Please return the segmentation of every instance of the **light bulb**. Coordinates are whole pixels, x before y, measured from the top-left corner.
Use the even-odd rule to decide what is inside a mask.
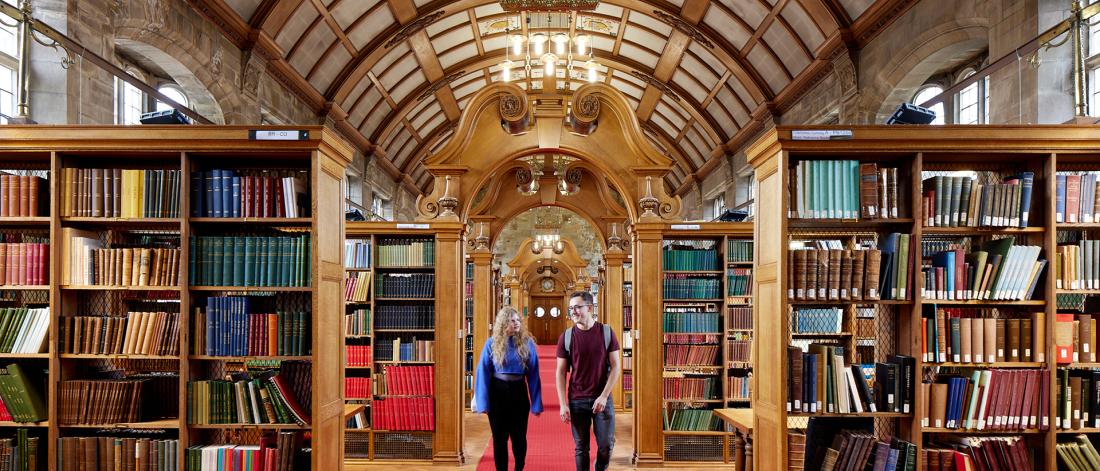
[[[551,37],[551,41],[554,43],[554,53],[559,56],[566,55],[568,48],[568,43],[569,39],[567,35],[561,32],[555,34]]]
[[[574,42],[577,47],[577,54],[582,56],[587,55],[587,50],[588,42],[589,38],[587,34],[580,34],[574,38]]]
[[[593,83],[598,80],[598,64],[592,60],[588,60],[585,65],[587,72],[588,82]]]
[[[522,54],[523,50],[522,50],[525,39],[523,35],[519,34],[511,34],[510,38],[512,46],[512,54],[518,56]]]
[[[501,77],[504,82],[509,82],[511,78],[511,69],[513,66],[513,62],[509,60],[505,60],[501,65],[502,65]]]
[[[547,41],[546,35],[542,33],[537,33],[532,35],[530,40],[532,44],[532,54],[535,56],[541,56],[544,51],[543,47]]]
[[[545,72],[546,76],[553,76],[557,60],[557,56],[548,53],[541,57],[544,64]]]

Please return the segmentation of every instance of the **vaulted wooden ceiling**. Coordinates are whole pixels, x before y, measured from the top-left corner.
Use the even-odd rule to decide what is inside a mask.
[[[704,177],[726,153],[736,151],[771,115],[780,115],[829,71],[831,59],[840,51],[859,48],[915,0],[603,0],[596,10],[573,15],[571,29],[585,29],[591,36],[592,57],[601,64],[600,78],[624,93],[630,101],[649,139],[678,162],[665,182],[680,193]],[[506,28],[524,24],[524,18],[503,10],[495,0],[189,0],[196,10],[213,20],[242,50],[261,53],[268,61],[267,69],[318,112],[335,120],[339,129],[365,152],[374,154],[389,174],[412,191],[422,192],[431,187],[431,178],[420,161],[447,141],[472,94],[500,78],[499,65],[505,58]],[[536,67],[528,77],[520,71],[518,83],[531,93],[568,93],[584,83],[583,72],[570,77],[559,67],[557,80],[546,80]]]

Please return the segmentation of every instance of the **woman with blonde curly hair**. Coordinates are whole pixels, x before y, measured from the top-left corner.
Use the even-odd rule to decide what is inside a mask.
[[[537,416],[543,412],[538,356],[534,340],[526,329],[522,318],[515,308],[506,305],[497,314],[493,325],[492,334],[484,346],[477,369],[473,410],[477,413],[487,413],[493,437],[493,449],[496,471],[508,471],[507,441],[511,438],[516,471],[524,469],[527,444],[526,438],[529,412]]]

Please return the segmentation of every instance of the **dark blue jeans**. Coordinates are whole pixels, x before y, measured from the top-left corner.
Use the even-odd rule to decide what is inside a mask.
[[[577,471],[588,471],[590,460],[590,429],[594,429],[597,445],[595,471],[607,471],[615,439],[615,432],[614,405],[609,397],[603,411],[596,415],[592,411],[594,399],[569,400],[572,433],[575,441],[575,462]]]

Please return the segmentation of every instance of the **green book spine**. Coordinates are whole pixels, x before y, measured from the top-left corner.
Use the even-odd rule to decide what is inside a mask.
[[[284,237],[280,239],[280,269],[279,286],[294,286],[293,273],[294,263],[294,245],[292,239]]]
[[[27,421],[34,422],[44,420],[47,416],[47,410],[41,397],[29,381],[25,374],[17,363],[13,363],[7,366],[7,372],[14,385],[18,387],[18,391],[19,397],[23,403],[27,405],[26,411],[28,414]]]
[[[244,286],[255,286],[255,262],[256,242],[255,237],[247,236],[245,237],[244,268],[244,278],[243,280]]]
[[[222,262],[220,266],[221,285],[233,285],[233,276],[234,268],[233,268],[236,249],[236,243],[237,237],[224,237],[223,247],[224,251],[223,252]]]
[[[278,342],[277,350],[279,355],[287,355],[286,350],[286,338],[287,334],[286,315],[285,311],[277,311],[276,315],[278,326],[277,330]]]
[[[276,286],[277,265],[278,239],[274,237],[265,237],[265,267],[264,286]]]
[[[199,264],[197,263],[198,257],[196,238],[193,236],[189,238],[189,257],[188,261],[189,267],[189,285],[198,285],[196,277],[199,274],[198,269]]]
[[[244,286],[244,277],[246,244],[245,237],[233,237],[234,241],[232,276],[232,286]]]

